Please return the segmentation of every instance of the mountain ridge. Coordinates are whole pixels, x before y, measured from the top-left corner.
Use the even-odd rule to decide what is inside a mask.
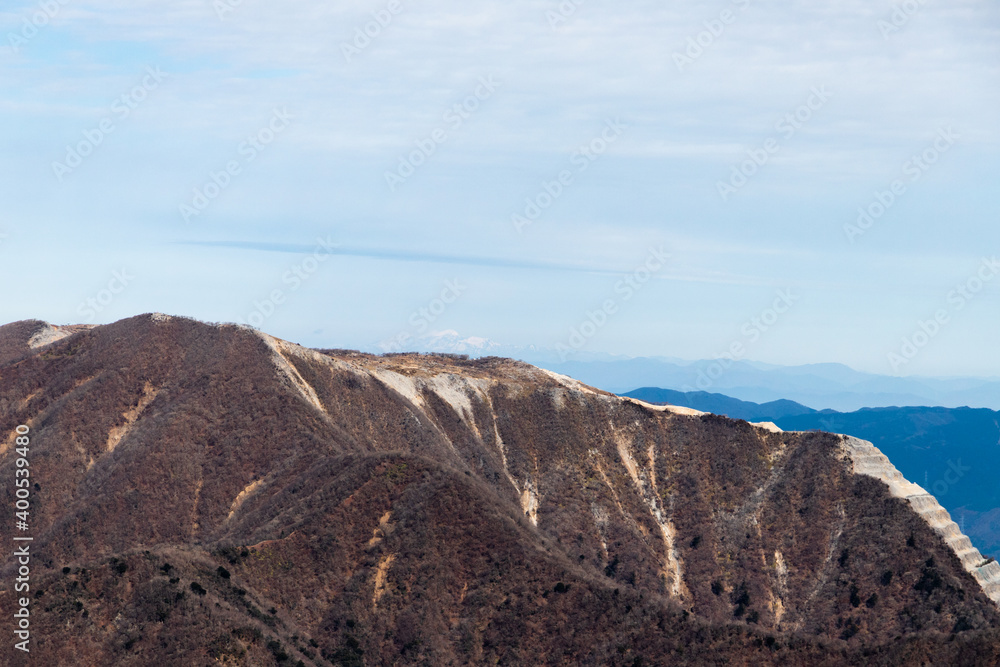
[[[277,663],[279,652],[315,664],[460,664],[488,662],[615,665],[726,660],[740,664],[839,664],[919,660],[918,656],[1000,655],[1000,612],[939,530],[881,480],[864,474],[846,439],[824,433],[797,433],[620,398],[564,376],[512,360],[405,354],[378,356],[342,350],[310,350],[248,328],[150,314],[78,331],[32,349],[28,342],[45,323],[0,326],[0,429],[29,425],[39,507],[33,510],[39,554],[38,655],[54,662],[79,654],[102,664],[131,664],[156,657],[165,664],[207,664],[220,660]],[[12,472],[11,441],[5,438],[0,454],[2,474]],[[0,608],[11,611],[9,589],[3,589]]]

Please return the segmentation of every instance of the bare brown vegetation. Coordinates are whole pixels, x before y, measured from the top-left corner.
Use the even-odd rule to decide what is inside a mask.
[[[1000,658],[1000,614],[941,538],[881,481],[852,474],[831,434],[777,433],[721,417],[676,415],[613,397],[511,360],[305,350],[247,329],[144,316],[73,334],[34,350],[26,342],[45,324],[27,321],[0,328],[0,442],[20,423],[31,426],[36,561],[33,660],[38,664],[147,665],[374,665],[959,664],[995,664]],[[11,451],[3,449],[0,478],[13,480]],[[14,595],[3,589],[0,609],[9,619]],[[13,489],[3,484],[3,502],[12,505]]]

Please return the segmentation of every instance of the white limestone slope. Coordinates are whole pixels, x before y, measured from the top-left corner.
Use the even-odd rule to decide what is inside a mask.
[[[1000,607],[1000,562],[994,561],[986,565],[984,558],[936,499],[920,486],[906,480],[883,453],[871,443],[849,436],[841,436],[843,451],[852,463],[855,474],[865,475],[884,481],[893,496],[907,500],[911,507],[938,533],[957,555],[965,568],[976,580],[991,599]]]
[[[28,344],[30,348],[37,349],[48,345],[67,337],[72,334],[72,332],[47,324],[40,329],[29,339]]]
[[[623,396],[618,398],[623,401],[635,404],[652,411],[665,412],[685,416],[702,416],[710,413],[708,413],[685,407],[670,405],[665,405],[653,404],[637,399]]]
[[[271,349],[273,362],[278,370],[285,378],[291,386],[295,388],[308,403],[324,416],[329,417],[328,413],[317,395],[315,390],[302,376],[289,360],[287,355],[295,355],[298,347],[279,339],[260,332],[254,331]]]

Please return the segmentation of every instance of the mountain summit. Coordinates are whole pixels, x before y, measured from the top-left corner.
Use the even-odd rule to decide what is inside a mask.
[[[307,349],[243,326],[207,324],[165,315],[144,315],[101,327],[57,327],[33,320],[0,327],[0,475],[15,479],[17,425],[30,428],[33,664],[135,665],[284,664],[345,665],[956,664],[992,664],[1000,658],[1000,565],[983,559],[932,496],[908,481],[869,443],[833,434],[801,433],[615,396],[549,371],[506,359]],[[9,620],[15,611],[12,559],[3,563],[0,610]],[[4,483],[3,500],[13,508],[16,489]]]

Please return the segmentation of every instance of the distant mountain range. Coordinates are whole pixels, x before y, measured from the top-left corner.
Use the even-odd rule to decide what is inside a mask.
[[[984,553],[1000,559],[1000,413],[986,409],[929,407],[867,408],[847,413],[828,410],[818,411],[793,401],[782,400],[759,404],[707,392],[684,392],[655,388],[643,388],[623,394],[646,402],[677,405],[754,422],[769,421],[788,431],[818,430],[847,434],[872,442],[893,461],[905,477],[923,486],[936,497]]]
[[[623,393],[641,386],[665,387],[686,392],[706,391],[722,393],[742,400],[763,403],[785,399],[820,408],[849,411],[872,407],[937,405],[947,407],[976,407],[1000,409],[1000,378],[948,378],[894,377],[858,372],[844,365],[831,363],[796,366],[776,366],[747,361],[729,362],[727,367],[717,360],[686,361],[660,358],[639,358],[608,360],[579,360],[553,361],[524,354],[523,359],[614,393]]]
[[[483,337],[463,336],[453,330],[393,339],[391,350],[384,342],[369,351],[378,352],[406,351],[467,354],[472,357],[493,356],[509,357],[564,374],[617,395],[642,386],[669,388],[683,392],[717,392],[746,401],[761,403],[789,400],[820,409],[852,411],[867,407],[915,406],[971,407],[1000,410],[1000,378],[971,378],[893,377],[857,371],[845,365],[834,363],[782,366],[750,361],[708,360],[691,361],[669,357],[624,357],[580,351],[567,358],[550,348],[505,345]]]
[[[762,404],[741,400],[724,395],[706,392],[685,392],[660,388],[646,387],[621,394],[650,403],[676,405],[753,422],[770,421],[775,422],[783,417],[816,414],[817,411],[794,401],[783,399]]]

